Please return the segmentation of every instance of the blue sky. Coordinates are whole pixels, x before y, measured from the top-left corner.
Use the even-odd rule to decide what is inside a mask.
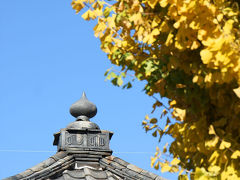
[[[150,134],[146,134],[141,126],[141,122],[146,114],[151,113],[151,106],[154,100],[143,93],[144,82],[136,82],[131,90],[123,90],[104,80],[104,72],[112,66],[104,53],[100,50],[99,41],[93,34],[94,22],[85,22],[80,16],[75,14],[70,5],[71,1],[63,0],[43,0],[39,1],[27,0],[0,1],[0,81],[1,85],[0,94],[0,116],[1,128],[0,135],[1,139],[0,148],[0,179],[19,173],[39,163],[54,154],[57,148],[52,145],[54,134],[74,120],[69,111],[69,106],[81,97],[82,91],[86,92],[88,99],[97,105],[98,114],[91,120],[99,125],[101,129],[109,130],[114,132],[110,145],[114,155],[119,157],[142,168],[150,171],[169,179],[177,179],[176,175],[156,171],[150,167],[150,156],[154,154],[157,141]],[[124,152],[147,152],[145,153],[122,153]],[[160,146],[165,145],[164,141]]]

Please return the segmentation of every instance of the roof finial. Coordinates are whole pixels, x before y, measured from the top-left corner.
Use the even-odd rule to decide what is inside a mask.
[[[87,99],[85,92],[83,92],[82,95],[82,97],[70,107],[70,111],[71,115],[77,118],[77,120],[88,121],[90,117],[91,118],[95,116],[97,112],[97,109],[95,105]]]

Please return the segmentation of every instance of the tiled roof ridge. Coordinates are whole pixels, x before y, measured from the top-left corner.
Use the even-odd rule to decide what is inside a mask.
[[[48,160],[43,161],[40,163],[16,175],[3,179],[4,180],[24,180],[37,179],[41,179],[42,177],[51,176],[54,172],[54,174],[58,172],[66,169],[71,166],[74,161],[73,156],[69,155],[68,154],[68,153],[64,151],[60,151],[55,154],[47,159]]]
[[[67,169],[75,163],[77,157],[78,158],[85,158],[83,157],[79,157],[80,154],[74,154],[68,153],[64,151],[60,151],[46,160],[30,168],[23,172],[5,179],[3,180],[26,180],[45,179],[50,177],[54,175],[55,174],[60,173]],[[165,179],[155,174],[142,169],[121,159],[121,158],[110,155],[111,156],[107,156],[100,158],[99,159],[99,163],[103,171],[112,176],[116,176],[122,178],[120,179],[139,180],[165,180]]]
[[[130,179],[138,179],[149,180],[167,180],[155,174],[140,168],[121,159],[121,158],[110,155],[112,156],[107,156],[101,159],[100,160],[100,164],[104,167],[109,171],[113,173],[113,174],[117,174],[118,176],[127,177]]]

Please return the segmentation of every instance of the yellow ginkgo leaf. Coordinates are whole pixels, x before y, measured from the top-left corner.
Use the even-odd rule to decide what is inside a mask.
[[[72,8],[76,10],[76,13],[79,13],[84,7],[85,5],[81,2],[83,1],[78,1],[80,0],[76,1],[72,1]]]
[[[161,21],[161,19],[157,16],[155,16],[152,22],[151,27],[153,28],[157,26],[158,26]]]
[[[178,178],[178,180],[189,180],[188,175],[184,174],[182,176],[181,174]],[[182,169],[181,171],[183,171]]]
[[[210,61],[213,55],[212,56],[212,52],[207,49],[204,49],[200,52],[201,58],[204,64],[208,64]]]
[[[175,108],[174,107],[174,111],[172,113],[173,116],[176,117],[177,120],[179,120],[183,121],[185,118],[186,114],[186,110],[185,109]]]
[[[166,153],[167,151],[167,149],[168,143],[166,143],[163,148],[163,153]]]
[[[171,165],[170,167],[167,163],[163,163],[161,166],[161,172],[166,172],[171,170]]]
[[[193,41],[193,42],[190,49],[192,50],[197,49],[200,45],[201,44],[197,41]]]
[[[238,159],[236,158],[240,157],[240,151],[238,150],[236,150],[231,156],[232,159]]]
[[[223,19],[223,14],[222,13],[217,15],[217,19],[220,23]]]
[[[212,164],[215,164],[217,161],[220,155],[218,151],[214,151],[210,157],[208,161],[209,162]]]
[[[154,9],[158,1],[159,0],[149,0],[147,1],[149,5],[152,9]]]
[[[222,149],[228,148],[232,145],[231,144],[230,142],[227,142],[223,140],[222,141],[220,145],[219,149],[224,150]]]
[[[153,166],[157,160],[158,159],[157,155],[156,157],[151,157],[151,167],[153,167]]]
[[[240,97],[240,87],[233,89],[234,92],[239,99]]]
[[[205,141],[205,145],[206,147],[210,147],[211,148],[217,146],[215,145],[219,142],[219,138],[220,137],[216,136],[214,138],[208,141]]]
[[[170,106],[174,106],[176,104],[176,100],[172,100],[169,104]]]
[[[232,30],[234,21],[231,19],[227,21],[226,22],[223,28],[223,29],[225,33],[230,33]]]
[[[145,119],[148,120],[150,119],[148,115],[145,115]]]
[[[153,35],[159,35],[160,33],[161,32],[157,29],[155,29],[150,33]]]
[[[167,0],[160,0],[159,5],[160,3],[160,6],[164,8],[165,7],[167,6],[168,2]]]
[[[171,165],[178,165],[180,162],[181,161],[177,158],[175,158],[171,161]]]
[[[157,162],[154,167],[157,171],[159,168],[159,162]]]
[[[210,124],[209,128],[209,132],[208,130],[209,135],[216,135],[216,133],[212,124],[211,126]]]
[[[196,83],[198,81],[199,77],[200,76],[195,75],[192,80],[193,83]]]
[[[95,19],[96,17],[96,15],[94,14],[95,13],[90,10],[86,11],[82,16],[82,18],[86,20]]]
[[[216,173],[217,173],[222,169],[218,166],[214,165],[215,166],[210,166],[208,169],[208,171]]]
[[[166,46],[168,46],[173,42],[173,38],[175,36],[171,33],[169,33],[167,39],[165,43]]]

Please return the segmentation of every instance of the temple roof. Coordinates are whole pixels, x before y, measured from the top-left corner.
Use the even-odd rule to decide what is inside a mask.
[[[73,180],[77,179],[84,180],[119,180],[123,179],[136,180],[142,179],[143,180],[164,180],[162,177],[142,169],[119,158],[112,156],[112,150],[109,149],[109,142],[113,134],[112,132],[100,129],[98,125],[89,121],[90,118],[96,115],[97,109],[94,104],[87,100],[85,93],[84,92],[82,98],[71,106],[70,112],[76,119],[76,121],[69,124],[66,128],[62,129],[58,133],[54,134],[54,140],[53,144],[58,146],[58,152],[50,158],[23,172],[5,179],[6,180],[27,180],[44,179],[48,180],[52,179],[61,180]]]

